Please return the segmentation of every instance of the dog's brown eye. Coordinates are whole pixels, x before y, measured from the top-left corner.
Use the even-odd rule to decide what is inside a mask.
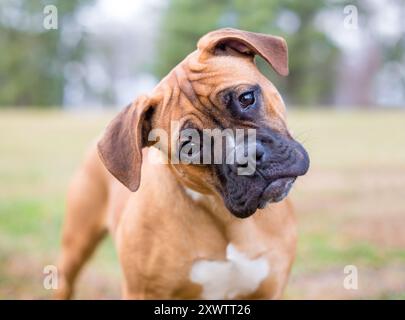
[[[244,94],[240,95],[238,99],[242,108],[246,108],[254,104],[255,100],[254,94],[251,90],[250,92],[242,93]]]

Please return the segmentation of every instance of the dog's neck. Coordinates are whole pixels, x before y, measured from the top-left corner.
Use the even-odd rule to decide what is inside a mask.
[[[217,195],[212,195],[204,194],[187,187],[183,186],[184,191],[187,197],[196,205],[204,207],[206,213],[213,217],[216,221],[222,225],[227,234],[227,238],[233,239],[238,238],[242,236],[246,240],[249,236],[250,232],[254,225],[252,220],[256,220],[254,216],[245,219],[241,219],[233,216],[225,206],[222,199]]]
[[[204,207],[205,211],[211,215],[217,220],[223,223],[227,223],[234,219],[234,218],[226,208],[221,198],[217,195],[209,194],[205,194],[192,189],[188,187],[183,185],[184,192],[191,202],[192,201],[195,205]]]
[[[223,200],[219,194],[213,192],[209,193],[201,192],[192,187],[185,182],[184,178],[177,172],[175,170],[169,169],[170,165],[163,165],[168,167],[167,169],[177,182],[179,187],[182,191],[183,196],[185,197],[195,205],[205,209],[202,211],[211,216],[220,225],[222,229],[226,231],[228,237],[232,239],[239,233],[244,233],[250,231],[250,226],[257,217],[257,214],[245,219],[238,218],[231,214],[224,204]],[[152,163],[158,163],[161,151],[153,147],[148,148],[147,162],[152,160]],[[187,214],[186,212],[181,214]],[[244,231],[241,231],[242,227]]]

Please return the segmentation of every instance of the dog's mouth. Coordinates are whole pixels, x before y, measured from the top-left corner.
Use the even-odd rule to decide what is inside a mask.
[[[279,202],[283,200],[288,194],[291,189],[293,184],[297,177],[283,177],[285,178],[280,178],[272,181],[267,185],[263,191],[262,195],[260,196],[258,204],[258,208],[261,209],[265,208],[267,204],[272,203]]]
[[[245,188],[237,188],[238,183],[233,183],[227,194],[224,197],[225,204],[232,214],[239,218],[246,218],[255,213],[257,209],[264,209],[269,204],[279,202],[286,198],[294,183],[297,177],[295,176],[288,176],[265,181],[263,180],[243,186]]]

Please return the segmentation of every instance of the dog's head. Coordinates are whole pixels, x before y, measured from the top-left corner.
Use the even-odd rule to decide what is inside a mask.
[[[188,187],[203,193],[219,193],[231,213],[238,217],[247,217],[270,202],[277,202],[285,198],[296,178],[306,173],[309,166],[309,158],[303,147],[291,137],[286,126],[284,104],[280,95],[272,83],[260,73],[254,62],[255,55],[259,55],[271,65],[279,75],[288,75],[288,59],[286,42],[282,38],[232,29],[222,29],[207,34],[198,41],[198,49],[192,53],[170,72],[160,83],[151,95],[138,98],[112,121],[98,146],[101,157],[108,170],[133,192],[139,188],[143,147],[159,143],[159,148],[167,155],[170,167]]]

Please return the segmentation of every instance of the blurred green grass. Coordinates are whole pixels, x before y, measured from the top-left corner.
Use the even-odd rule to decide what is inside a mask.
[[[299,238],[297,257],[290,283],[287,287],[286,298],[403,298],[405,294],[405,166],[405,113],[400,111],[355,111],[308,109],[289,111],[289,123],[297,139],[304,143],[311,156],[311,169],[308,175],[298,180],[292,194],[298,218]],[[112,117],[112,113],[68,113],[60,111],[26,111],[4,110],[0,112],[0,298],[48,298],[50,293],[42,288],[43,266],[56,263],[59,246],[60,232],[64,211],[65,192],[70,178],[80,163],[84,153],[90,144],[95,142],[103,128]],[[78,282],[78,298],[120,298],[120,270],[111,240],[106,240]],[[359,270],[359,290],[349,291],[342,288],[344,265],[356,265]]]

